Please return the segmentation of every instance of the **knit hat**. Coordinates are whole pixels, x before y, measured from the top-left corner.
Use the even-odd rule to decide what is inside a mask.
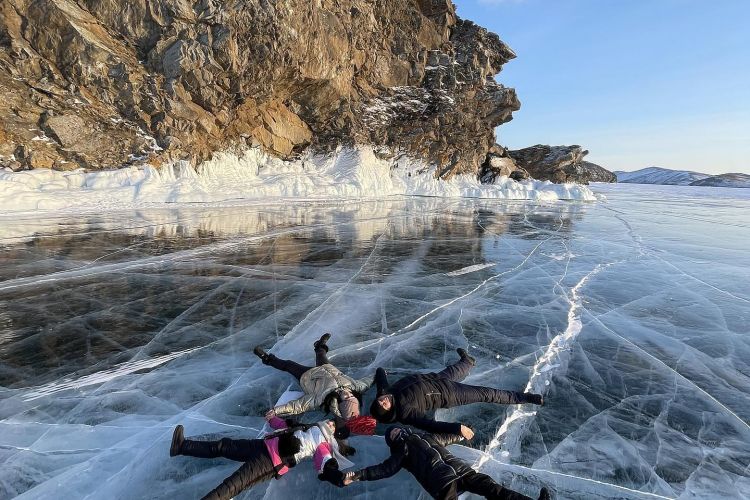
[[[376,420],[370,416],[359,416],[349,419],[345,424],[352,434],[361,435],[373,435],[377,424]]]
[[[379,403],[378,399],[375,399],[372,403],[370,407],[370,412],[373,417],[379,422],[384,423],[390,423],[394,421],[396,417],[394,405],[392,404],[389,410],[385,410]]]

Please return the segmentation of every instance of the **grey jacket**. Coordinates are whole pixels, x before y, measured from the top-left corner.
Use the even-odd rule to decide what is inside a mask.
[[[348,389],[354,392],[363,393],[372,385],[374,376],[364,378],[356,381],[343,373],[331,364],[325,364],[310,369],[303,374],[300,380],[300,384],[304,392],[304,396],[274,408],[275,413],[280,416],[287,416],[300,414],[321,407],[331,392],[343,389]],[[337,417],[341,416],[335,396],[331,401],[329,407],[330,412]]]

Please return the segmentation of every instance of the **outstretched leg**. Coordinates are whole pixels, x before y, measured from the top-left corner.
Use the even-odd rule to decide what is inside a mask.
[[[327,342],[330,339],[331,335],[330,333],[326,333],[321,336],[319,340],[314,343],[314,350],[316,358],[316,366],[320,366],[326,364],[331,364],[327,356],[328,349]]]
[[[267,457],[267,464],[263,464],[256,461],[245,463],[234,473],[222,481],[220,485],[203,497],[203,500],[228,500],[236,496],[246,489],[252,486],[268,480],[274,477],[274,471],[271,459]]]
[[[249,440],[245,439],[236,439],[225,438],[215,441],[200,441],[188,439],[183,439],[178,448],[176,455],[181,455],[202,458],[217,458],[221,457],[241,462],[249,462],[267,453],[264,441],[260,439]]]
[[[457,349],[461,358],[459,361],[454,364],[449,366],[437,373],[437,375],[453,381],[459,382],[467,377],[470,371],[475,366],[475,360],[463,349]]]
[[[451,406],[458,406],[482,402],[501,404],[519,404],[528,403],[541,404],[537,401],[541,399],[541,396],[537,395],[497,389],[488,387],[470,385],[457,382],[449,382],[452,387],[455,404]]]
[[[531,498],[524,495],[508,489],[495,482],[491,477],[485,474],[472,472],[460,478],[458,488],[460,490],[477,494],[491,500],[532,500]]]
[[[267,353],[264,349],[259,346],[256,346],[253,351],[255,355],[259,357],[264,364],[269,365],[275,368],[289,373],[299,380],[304,373],[310,369],[310,368],[292,361],[279,358],[272,354]]]

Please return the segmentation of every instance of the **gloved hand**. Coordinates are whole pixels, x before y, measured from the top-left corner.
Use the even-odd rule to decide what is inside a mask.
[[[339,470],[339,466],[337,460],[332,458],[324,464],[322,473],[318,474],[318,479],[322,481],[327,481],[334,485],[338,487],[343,487],[344,473]]]
[[[342,440],[343,441],[338,441],[338,448],[340,453],[344,456],[351,456],[355,454],[356,453],[356,449],[344,441]]]

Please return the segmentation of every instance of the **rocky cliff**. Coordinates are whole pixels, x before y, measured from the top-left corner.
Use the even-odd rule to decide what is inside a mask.
[[[146,162],[157,164],[174,159],[202,160],[218,150],[254,144],[280,157],[292,157],[307,147],[328,150],[340,144],[373,144],[382,155],[410,154],[436,164],[438,175],[446,179],[460,172],[478,172],[494,142],[494,128],[511,119],[511,113],[520,107],[514,91],[495,82],[494,77],[514,54],[497,36],[471,22],[459,19],[450,0],[367,1],[363,0],[252,0],[221,2],[214,0],[4,0],[0,5],[0,101],[0,163],[13,168],[98,169]]]
[[[549,180],[556,183],[573,182],[585,184],[592,182],[617,182],[616,175],[600,166],[582,159],[589,153],[578,145],[562,146],[535,145],[524,149],[507,151],[507,156],[512,159],[517,167],[525,170],[531,177],[541,180]]]
[[[517,150],[509,150],[495,143],[488,153],[487,158],[480,171],[480,179],[484,182],[493,182],[496,177],[506,176],[516,180],[525,179],[529,177],[540,180],[547,180],[557,183],[574,183],[587,184],[591,182],[605,182],[612,183],[617,182],[617,176],[602,166],[582,160],[589,153],[578,145],[566,146],[537,145]]]

